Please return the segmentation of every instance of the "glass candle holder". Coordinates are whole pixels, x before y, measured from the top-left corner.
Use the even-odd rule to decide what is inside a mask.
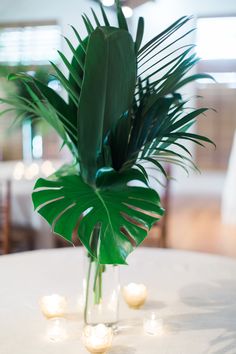
[[[143,321],[143,327],[145,334],[152,335],[152,336],[161,335],[163,332],[163,320],[157,313],[153,312],[151,312],[146,315]]]
[[[64,341],[68,337],[66,325],[66,320],[63,318],[53,318],[49,320],[47,326],[47,338],[51,341],[55,342],[59,342]]]
[[[126,302],[131,308],[138,309],[145,303],[147,296],[147,290],[145,285],[143,284],[142,284],[131,283],[126,286],[124,286],[123,291],[123,296]]]
[[[45,316],[45,317],[50,318],[61,317],[65,314],[67,306],[67,302],[66,298],[57,294],[52,294],[54,295],[46,296],[42,297],[41,302],[40,300],[40,305],[42,312]]]
[[[83,338],[83,342],[86,348],[90,353],[95,354],[104,354],[111,348],[112,344],[113,336],[113,332],[111,327],[108,327],[103,324],[99,324],[95,326],[89,326],[89,325],[84,328],[82,338]]]

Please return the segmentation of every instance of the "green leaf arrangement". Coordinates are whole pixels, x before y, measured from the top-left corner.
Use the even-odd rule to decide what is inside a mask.
[[[206,108],[191,110],[187,107],[188,101],[184,100],[178,91],[185,85],[200,78],[210,78],[208,74],[186,75],[199,60],[193,52],[193,45],[181,45],[181,40],[191,32],[179,33],[190,18],[182,17],[143,46],[144,22],[143,18],[139,19],[135,41],[129,32],[127,23],[118,0],[116,6],[118,24],[116,27],[110,24],[102,5],[100,18],[92,9],[92,20],[86,15],[82,16],[87,32],[86,38],[82,39],[77,30],[72,26],[78,44],[74,47],[69,39],[65,38],[73,56],[71,62],[59,51],[60,57],[68,72],[67,76],[52,62],[55,74],[68,95],[68,99],[64,100],[59,94],[37,79],[26,74],[11,75],[9,80],[20,80],[25,86],[31,99],[16,96],[2,101],[18,112],[18,116],[26,114],[44,118],[56,131],[70,150],[75,161],[74,166],[68,168],[64,167],[48,179],[38,179],[33,192],[33,201],[35,208],[48,222],[52,227],[53,231],[72,243],[75,232],[91,256],[101,264],[125,264],[128,255],[145,239],[148,231],[163,213],[158,193],[149,187],[147,162],[167,177],[165,170],[165,163],[177,164],[186,170],[195,167],[191,159],[191,154],[183,143],[190,141],[197,144],[212,143],[208,138],[187,131],[197,118],[207,110]]]

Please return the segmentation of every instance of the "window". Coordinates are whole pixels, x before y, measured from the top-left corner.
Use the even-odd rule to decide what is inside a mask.
[[[227,87],[234,87],[235,89],[236,79],[236,72],[210,72],[209,74],[213,77],[218,84],[224,84],[229,86]],[[212,85],[212,80],[208,79],[200,79],[197,81],[199,85],[207,87],[208,84]]]
[[[199,18],[197,21],[197,50],[198,56],[202,59],[198,65],[197,72],[208,72],[216,79],[216,84],[209,80],[200,80],[197,84],[197,94],[205,98],[199,102],[199,106],[210,107],[214,108],[217,112],[209,110],[207,114],[209,119],[199,119],[197,123],[197,133],[201,135],[207,135],[217,144],[217,150],[209,149],[207,155],[204,149],[196,147],[196,155],[197,163],[202,169],[211,170],[226,170],[233,139],[234,133],[236,129],[236,118],[235,114],[236,108],[236,17],[221,17],[214,18]]]
[[[16,26],[12,25],[0,28],[0,64],[5,64],[10,66],[19,65],[48,65],[48,60],[56,61],[58,57],[56,50],[60,48],[60,30],[59,26],[55,24],[41,24]]]
[[[198,56],[204,60],[231,59],[236,59],[236,17],[215,17],[211,18],[202,18],[198,19],[197,24],[197,48]]]

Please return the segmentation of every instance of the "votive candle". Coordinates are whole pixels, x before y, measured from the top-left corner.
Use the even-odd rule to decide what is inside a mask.
[[[104,354],[110,349],[112,344],[113,334],[112,328],[108,327],[103,324],[99,324],[95,326],[87,326],[84,328],[83,335],[83,341],[86,348],[90,353],[95,354]]]
[[[47,330],[47,338],[51,341],[55,342],[59,342],[64,341],[67,337],[66,320],[63,318],[53,318],[48,321]]]
[[[123,287],[123,295],[126,302],[129,306],[130,307],[136,309],[140,308],[145,302],[147,297],[147,289],[145,285],[143,284],[131,283]]]
[[[41,302],[40,300],[41,309],[45,317],[49,318],[58,317],[62,317],[65,313],[67,305],[67,303],[66,298],[57,294],[52,294],[54,295],[46,296],[42,297]]]
[[[144,319],[143,322],[143,327],[145,334],[156,336],[157,335],[161,335],[163,332],[163,320],[157,313],[153,312],[152,312],[148,314],[147,314]]]

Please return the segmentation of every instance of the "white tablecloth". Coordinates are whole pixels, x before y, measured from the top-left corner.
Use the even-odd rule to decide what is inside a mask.
[[[149,297],[147,303],[141,310],[129,310],[122,299],[120,311],[120,331],[115,337],[110,354],[236,354],[236,261],[217,256],[199,254],[170,250],[162,250],[139,248],[129,259],[129,267],[121,266],[121,284],[132,282],[142,282],[148,286]],[[58,293],[67,296],[71,307],[71,312],[75,313],[77,297],[82,276],[82,258],[81,249],[69,249],[39,251],[0,257],[0,354],[82,354],[86,353],[80,338],[82,326],[82,315],[71,316],[67,324],[70,329],[70,336],[66,341],[59,343],[50,342],[46,338],[45,333],[48,321],[41,315],[38,305],[39,298],[45,294]],[[157,310],[164,321],[164,334],[155,338],[143,334],[142,321],[145,311]]]

